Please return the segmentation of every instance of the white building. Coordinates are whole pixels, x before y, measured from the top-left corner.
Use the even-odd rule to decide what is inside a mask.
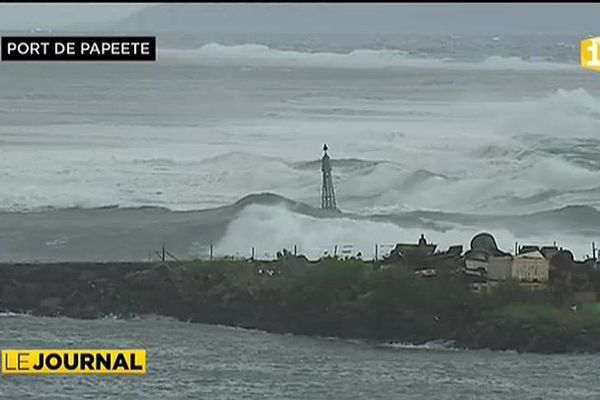
[[[518,255],[513,259],[511,273],[511,277],[520,281],[527,282],[545,282],[549,281],[549,260],[544,257],[543,254],[538,251],[534,251]]]
[[[549,260],[544,257],[539,251],[534,251],[514,256],[510,255],[504,256],[491,256],[486,260],[471,259],[466,261],[466,273],[477,270],[485,270],[485,275],[489,282],[496,282],[505,281],[509,279],[514,279],[524,283],[543,283],[549,281]]]

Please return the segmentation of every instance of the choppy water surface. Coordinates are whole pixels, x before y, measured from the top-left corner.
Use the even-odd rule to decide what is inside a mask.
[[[76,215],[49,222],[39,245],[17,240],[20,234],[40,236],[32,219],[13,219],[15,213],[54,209],[84,208],[92,218],[98,207],[162,207],[172,210],[202,210],[230,205],[250,193],[269,192],[313,206],[319,206],[321,145],[326,142],[331,150],[338,205],[345,211],[366,216],[381,215],[377,222],[355,224],[351,218],[325,220],[278,205],[249,202],[230,217],[210,224],[177,225],[176,218],[164,226],[173,232],[153,238],[140,237],[145,247],[128,253],[107,235],[94,235],[87,244],[102,244],[127,258],[143,259],[163,242],[178,243],[191,232],[202,230],[177,252],[180,257],[205,256],[211,240],[217,254],[246,254],[252,246],[270,254],[294,245],[313,258],[347,243],[369,256],[375,245],[415,240],[423,232],[442,247],[467,242],[479,230],[493,230],[502,248],[512,248],[515,242],[556,243],[574,250],[580,258],[589,252],[590,242],[600,236],[595,220],[600,197],[600,80],[598,74],[578,68],[579,36],[487,37],[390,37],[376,44],[352,36],[334,42],[265,37],[263,43],[207,43],[196,37],[180,43],[177,38],[160,38],[159,62],[148,64],[0,64],[0,206],[7,232],[0,242],[1,260],[69,259],[77,255],[68,246],[82,236],[63,222],[75,219]],[[103,232],[122,232],[124,226],[136,228],[162,217],[158,214],[137,219],[132,211],[127,219],[115,212],[109,218],[123,224],[105,227]],[[531,223],[531,214],[562,209],[568,206],[585,206],[576,212],[550,214],[537,220],[555,224]],[[404,213],[431,212],[414,223],[405,225]],[[499,215],[516,218],[509,223],[493,224],[486,218]]]
[[[0,385],[0,399],[80,399],[84,398],[145,399],[342,399],[561,399],[592,399],[600,396],[598,381],[598,357],[590,355],[539,355],[502,352],[455,350],[436,344],[422,346],[380,345],[354,341],[279,335],[233,328],[184,323],[162,318],[145,318],[133,321],[113,320],[82,321],[63,318],[44,318],[7,315],[0,317],[0,348],[146,348],[148,352],[148,375],[139,377],[62,376],[4,377]]]

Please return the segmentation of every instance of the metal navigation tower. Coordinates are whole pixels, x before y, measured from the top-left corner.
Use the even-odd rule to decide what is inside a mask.
[[[321,208],[324,209],[337,209],[337,208],[333,183],[331,172],[331,161],[329,156],[327,153],[328,148],[326,144],[323,147],[324,154],[322,158],[322,187]]]

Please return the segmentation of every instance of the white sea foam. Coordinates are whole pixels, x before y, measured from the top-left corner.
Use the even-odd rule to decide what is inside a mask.
[[[337,117],[316,119],[292,115],[283,119],[271,118],[251,120],[244,124],[224,121],[217,126],[175,127],[151,127],[140,125],[64,125],[20,128],[19,136],[8,135],[17,128],[0,126],[0,136],[6,139],[0,163],[3,173],[1,179],[0,210],[24,210],[47,207],[94,207],[110,205],[135,206],[153,205],[179,210],[203,208],[229,204],[250,193],[271,191],[313,205],[318,205],[320,174],[318,162],[311,168],[297,168],[298,163],[318,160],[320,143],[328,142],[334,159],[334,178],[340,205],[343,209],[367,213],[377,211],[433,210],[486,213],[525,213],[565,206],[564,197],[544,198],[517,206],[510,199],[532,197],[552,189],[569,195],[570,204],[596,204],[593,195],[584,191],[598,186],[600,170],[592,170],[565,157],[574,140],[595,140],[600,125],[595,116],[600,110],[600,101],[582,88],[570,91],[558,90],[544,97],[516,102],[498,101],[478,104],[474,102],[411,104],[396,102],[397,109],[428,109],[428,116],[385,118],[366,116],[353,120]],[[381,107],[391,110],[395,102],[359,100],[360,106],[372,111]],[[385,162],[358,164],[348,167],[335,163],[343,158]],[[286,108],[292,113],[310,103],[310,99]],[[316,98],[314,104],[336,105],[332,99]],[[543,150],[554,147],[563,148],[558,154]],[[354,101],[341,99],[337,103],[353,105]]]
[[[297,251],[314,260],[326,254],[333,255],[336,245],[340,256],[343,246],[351,246],[351,256],[360,252],[364,258],[373,258],[376,245],[388,245],[381,248],[392,249],[388,246],[400,242],[415,242],[423,232],[423,228],[406,228],[390,223],[348,219],[344,218],[321,219],[298,214],[279,206],[252,205],[246,207],[234,221],[230,223],[223,237],[213,250],[218,255],[236,255],[242,257],[249,257],[254,246],[256,257],[268,259],[274,257],[276,252],[285,248],[289,250],[297,246]],[[439,249],[446,249],[452,245],[460,244],[468,246],[473,236],[482,231],[488,231],[486,226],[464,228],[459,226],[444,232],[429,232],[427,239],[438,244]],[[504,229],[495,229],[493,233],[500,247],[507,251],[511,250],[515,242],[526,243],[551,243],[557,239],[555,232],[541,232],[534,237],[528,236],[517,236]],[[589,249],[586,238],[573,237],[563,238],[559,245],[570,249],[579,256],[586,255]]]
[[[465,62],[455,61],[446,57],[442,58],[419,58],[411,56],[406,51],[386,49],[382,50],[364,49],[358,49],[345,53],[319,52],[305,52],[275,49],[265,45],[252,43],[237,45],[224,45],[217,43],[210,43],[195,49],[175,49],[163,48],[158,51],[158,60],[166,62],[179,61],[203,63],[223,63],[232,65],[251,66],[267,66],[314,67],[359,69],[370,68],[412,68],[455,69],[514,70],[574,70],[578,66],[573,64],[525,60],[519,57],[504,57],[496,55],[490,56],[480,62]]]
[[[458,351],[460,350],[452,346],[452,342],[439,340],[435,340],[421,344],[416,344],[404,342],[392,342],[386,343],[382,346],[395,349],[412,350],[418,350],[441,351]]]
[[[314,53],[278,50],[261,45],[224,46],[212,43],[195,50],[160,50],[158,63],[143,69],[125,65],[92,66],[78,76],[65,66],[33,65],[24,70],[5,65],[0,72],[10,72],[7,89],[0,97],[0,210],[27,210],[50,207],[159,206],[177,210],[202,209],[230,204],[249,193],[272,192],[315,206],[319,206],[321,145],[327,142],[334,162],[334,180],[339,206],[346,211],[366,214],[421,210],[464,213],[519,215],[577,204],[598,206],[599,167],[595,156],[600,128],[600,85],[596,75],[572,65],[483,55],[480,62],[455,61],[445,57],[417,58],[403,51],[359,50],[347,53]],[[278,232],[283,223],[248,208],[233,224],[221,246],[228,251],[248,251],[245,239],[254,235],[250,227],[261,228],[277,247],[294,245],[320,246],[319,236],[327,235],[327,249],[340,240],[362,243],[364,254],[372,253],[373,239],[414,240],[420,232],[387,225],[340,220],[329,223],[273,210],[294,229],[290,232]],[[457,223],[436,240],[443,245],[468,241],[474,232]],[[512,247],[514,236],[499,232],[506,240],[506,247]],[[17,84],[25,78],[36,90]],[[547,239],[542,231],[537,239],[562,240],[561,236]],[[260,68],[271,65],[282,67],[274,70]],[[115,84],[114,76],[127,77]],[[45,241],[62,237],[58,233]],[[230,64],[240,68],[223,68]]]
[[[6,312],[0,312],[0,318],[7,317],[23,317],[30,316],[30,314],[23,313],[19,313],[8,311]]]

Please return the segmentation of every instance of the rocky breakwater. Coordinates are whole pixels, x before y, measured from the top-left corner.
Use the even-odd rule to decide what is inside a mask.
[[[96,318],[108,315],[130,315],[138,312],[162,312],[161,305],[165,304],[164,299],[173,299],[174,288],[168,287],[168,277],[164,275],[166,266],[148,263],[59,263],[55,264],[0,264],[0,309],[5,311],[24,312],[35,315],[56,316],[60,315],[78,318]],[[136,295],[128,295],[134,291]]]
[[[574,311],[569,307],[556,304],[549,290],[532,290],[515,282],[506,282],[488,292],[474,293],[455,268],[439,268],[436,276],[418,274],[409,265],[383,266],[367,261],[326,258],[316,262],[285,255],[275,262],[228,260],[182,262],[170,265],[154,263],[84,263],[0,265],[0,311],[26,312],[36,315],[82,318],[99,318],[110,315],[125,318],[135,315],[156,314],[193,322],[229,325],[285,333],[421,343],[437,339],[449,341],[460,347],[547,353],[600,352],[600,314]]]

